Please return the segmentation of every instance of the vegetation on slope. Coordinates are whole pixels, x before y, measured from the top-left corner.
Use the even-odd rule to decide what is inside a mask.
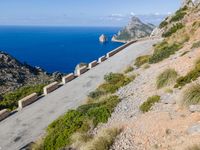
[[[194,85],[193,85],[186,89],[184,93],[183,99],[182,103],[183,101],[183,104],[187,106],[192,105],[200,104],[200,85],[198,84]]]
[[[6,109],[12,110],[16,109],[18,105],[18,101],[23,98],[33,93],[35,93],[42,94],[43,88],[46,85],[42,84],[38,84],[40,85],[27,86],[20,88],[17,90],[13,92],[8,92],[10,93],[5,94],[2,96],[2,100],[0,102],[0,110],[4,109],[8,108]]]
[[[96,135],[97,136],[91,138],[90,140],[86,142],[82,142],[79,147],[79,149],[84,150],[109,150],[111,146],[112,146],[114,141],[116,137],[121,131],[121,130],[117,128],[112,128],[114,129],[109,129],[102,131]]]
[[[177,11],[176,12],[174,16],[173,15],[170,21],[171,22],[176,22],[182,20],[187,13],[188,8],[186,7],[188,6],[186,6],[182,8]]]
[[[149,62],[150,55],[145,55],[137,57],[134,65],[138,67],[142,66],[144,64]]]
[[[168,42],[164,41],[160,43],[155,46],[154,52],[152,56],[150,57],[149,62],[150,63],[156,63],[161,61],[169,57],[173,54],[180,49],[181,49],[182,46],[181,45],[176,43],[170,44]]]
[[[181,23],[178,23],[174,25],[173,26],[161,35],[164,37],[168,37],[175,33],[179,30],[183,28],[185,26]]]
[[[167,86],[175,82],[178,75],[176,71],[173,69],[166,69],[165,71],[160,74],[157,78],[157,83],[156,81],[157,87],[158,89],[163,88],[161,87]]]
[[[125,75],[126,74],[133,71],[135,69],[131,66],[128,66],[124,71]]]
[[[117,97],[119,96],[111,95],[107,95],[113,93],[121,87],[127,85],[131,80],[132,79],[122,74],[114,73],[110,73],[110,74],[104,76],[105,81],[106,82],[99,86],[95,92],[91,92],[88,97],[90,99],[87,104],[80,106],[75,110],[71,110],[66,113],[66,114],[62,116],[48,126],[47,133],[41,145],[40,149],[46,150],[50,150],[52,149],[56,150],[69,146],[73,143],[72,136],[73,135],[78,132],[85,135],[87,132],[95,127],[100,123],[106,123],[111,114],[114,110],[114,109],[120,101],[121,100]],[[110,136],[109,138],[104,140],[105,144],[105,145],[101,147],[108,147],[112,142],[113,140]],[[93,139],[92,145],[94,145],[100,143],[100,141],[96,139]]]
[[[179,77],[176,82],[175,88],[181,87],[193,81],[197,80],[198,77],[200,77],[200,61],[197,61],[195,66],[194,69],[193,69],[184,76]]]
[[[193,43],[192,48],[191,46],[192,50],[194,48],[199,48],[200,46],[200,41]]]
[[[140,110],[144,113],[150,111],[150,110],[154,104],[160,101],[160,96],[156,95],[151,97],[150,97],[146,100],[148,101],[146,101],[140,106]]]

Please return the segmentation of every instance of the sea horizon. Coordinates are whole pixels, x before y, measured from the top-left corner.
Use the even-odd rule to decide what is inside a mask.
[[[64,73],[69,73],[74,71],[76,65],[80,63],[88,63],[92,61],[97,59],[108,52],[122,45],[124,43],[117,43],[111,41],[112,36],[118,32],[122,28],[118,27],[105,27],[87,26],[89,27],[83,26],[81,27],[59,26],[9,26],[0,25],[0,49],[11,55],[23,63],[24,62],[31,65],[40,67],[50,73],[58,71]],[[99,35],[104,34],[109,38],[108,42],[104,43],[99,43]]]

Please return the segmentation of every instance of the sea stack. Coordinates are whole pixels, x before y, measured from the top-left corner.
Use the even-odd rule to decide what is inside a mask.
[[[103,34],[99,37],[99,41],[102,43],[105,43],[107,41],[107,37]]]

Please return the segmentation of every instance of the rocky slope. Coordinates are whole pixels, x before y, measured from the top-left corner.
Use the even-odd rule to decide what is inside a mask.
[[[149,36],[155,27],[155,26],[151,24],[147,24],[143,23],[140,19],[136,17],[132,17],[132,18],[129,24],[120,31],[119,31],[117,35],[113,36],[112,41],[118,41],[116,40],[123,41],[128,41]]]
[[[183,101],[189,97],[184,97],[186,92],[191,90],[193,86],[200,83],[200,78],[199,74],[196,80],[186,81],[189,83],[181,88],[175,88],[175,84],[179,81],[177,80],[171,84],[159,89],[157,87],[158,76],[166,70],[170,68],[174,69],[182,80],[184,76],[194,76],[191,72],[194,69],[200,58],[200,8],[197,2],[191,7],[191,3],[185,3],[183,7],[177,13],[170,16],[165,20],[166,22],[162,32],[165,41],[169,44],[177,43],[181,45],[181,48],[177,51],[173,53],[168,57],[166,55],[167,52],[158,57],[164,57],[164,59],[156,63],[151,63],[138,68],[133,65],[130,66],[135,67],[135,70],[130,72],[130,75],[135,74],[137,75],[136,79],[131,83],[125,87],[121,88],[117,93],[122,100],[115,110],[108,122],[99,126],[95,129],[93,134],[96,134],[102,130],[109,128],[114,128],[118,127],[124,129],[116,139],[110,150],[173,150],[200,150],[200,107],[199,98],[196,99],[198,103],[190,102],[190,106],[183,105]],[[144,113],[141,111],[140,107],[147,99],[154,95],[160,95],[160,101],[152,106],[152,107],[148,112]],[[174,26],[181,23],[184,25],[174,31]],[[199,95],[200,93],[196,91],[196,93],[192,93],[193,98]],[[181,18],[171,19],[178,15]],[[165,51],[169,51],[169,47],[164,49]],[[172,31],[164,37],[168,31]],[[151,52],[154,53],[154,47]],[[183,16],[178,13],[182,12]]]
[[[11,56],[7,54],[4,52],[0,51],[0,94],[13,90],[24,85],[46,83],[50,78],[51,77],[44,72],[44,71],[39,68],[36,68],[26,64],[24,64],[20,62]]]

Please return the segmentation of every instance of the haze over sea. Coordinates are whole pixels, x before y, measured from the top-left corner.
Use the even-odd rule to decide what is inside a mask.
[[[117,33],[120,28],[118,27],[44,27],[22,26],[0,26],[0,50],[4,51],[10,54],[22,62],[25,62],[29,64],[34,66],[38,66],[44,69],[49,72],[53,72],[58,71],[66,73],[73,72],[75,67],[78,63],[83,62],[88,63],[92,61],[121,45],[123,43],[115,43],[110,41],[112,35]],[[103,44],[99,42],[99,37],[101,34],[105,34],[109,37],[109,42]]]

